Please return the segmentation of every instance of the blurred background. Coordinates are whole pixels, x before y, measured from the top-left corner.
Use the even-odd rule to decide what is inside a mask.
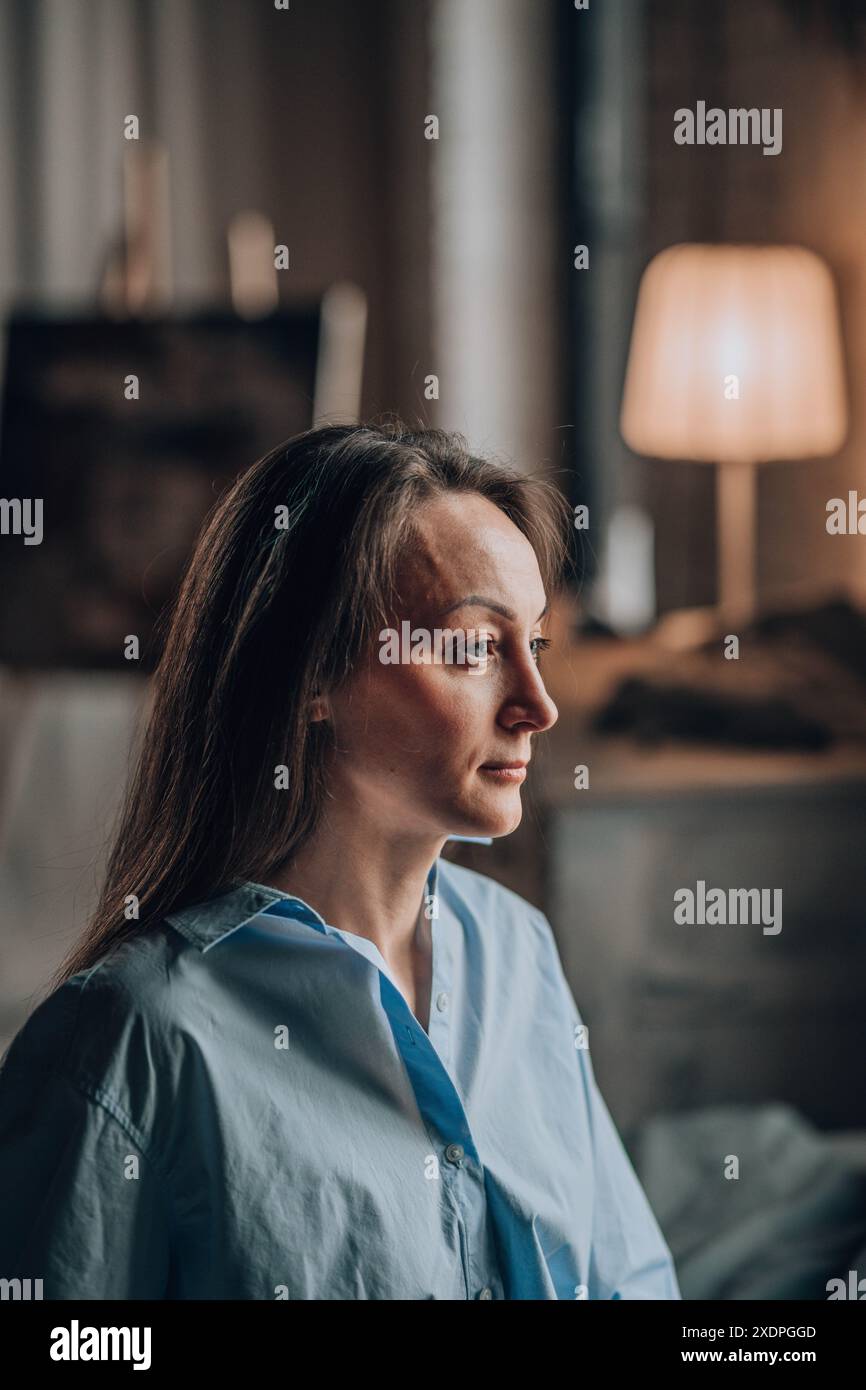
[[[866,1250],[866,854],[866,555],[857,506],[866,486],[866,0],[588,0],[293,0],[287,9],[266,0],[0,0],[0,916],[0,1052],[6,1047],[93,907],[155,656],[152,632],[214,495],[265,449],[315,422],[390,413],[464,432],[471,445],[556,480],[575,509],[576,572],[554,607],[546,676],[561,717],[539,751],[522,826],[506,843],[450,846],[446,853],[510,886],[548,913],[588,1035],[597,1078],[674,1252],[685,1297],[825,1297],[824,1281]],[[717,888],[782,890],[783,926],[676,924],[675,891]],[[702,140],[702,111],[774,113],[780,149],[766,153],[758,118],[748,142]],[[44,498],[44,539],[27,546],[10,499]],[[695,143],[674,139],[681,110],[695,112]],[[722,1159],[739,1155],[744,1181],[721,1183]]]

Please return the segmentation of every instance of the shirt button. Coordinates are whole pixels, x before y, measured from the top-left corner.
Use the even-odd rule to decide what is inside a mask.
[[[489,1287],[485,1287],[479,1292],[478,1298],[482,1300],[489,1300],[493,1298],[493,1293]]]
[[[453,1142],[447,1146],[444,1152],[446,1160],[451,1163],[458,1164],[461,1162],[464,1156],[464,1150],[462,1146]]]
[[[436,998],[436,1007],[441,1013],[448,1009],[449,997],[446,991],[441,991]]]

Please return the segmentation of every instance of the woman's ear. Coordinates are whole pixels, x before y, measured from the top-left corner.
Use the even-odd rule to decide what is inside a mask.
[[[317,722],[328,718],[329,712],[327,698],[316,693],[311,700],[309,710],[309,722]]]

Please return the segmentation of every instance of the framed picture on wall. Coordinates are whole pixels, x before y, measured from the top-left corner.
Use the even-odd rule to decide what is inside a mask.
[[[13,666],[125,669],[124,637],[138,635],[142,669],[151,668],[157,657],[153,629],[160,612],[173,595],[201,522],[222,490],[267,449],[312,424],[320,325],[320,304],[249,321],[227,313],[195,317],[117,321],[101,317],[61,319],[19,313],[9,322],[0,439],[0,497],[42,499],[42,539],[25,545],[21,537],[5,536],[0,551],[0,662]]]

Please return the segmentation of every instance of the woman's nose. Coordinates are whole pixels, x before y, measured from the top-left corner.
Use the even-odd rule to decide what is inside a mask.
[[[517,712],[519,718],[532,723],[539,733],[551,728],[558,718],[558,708],[547,692],[540,671],[534,662],[531,670],[527,672],[525,681],[521,683],[522,688],[515,690],[509,702],[509,709],[512,713]]]
[[[558,718],[558,709],[551,697],[547,693],[542,683],[541,688],[541,695],[538,706],[539,710],[538,727],[539,732],[551,728]]]

